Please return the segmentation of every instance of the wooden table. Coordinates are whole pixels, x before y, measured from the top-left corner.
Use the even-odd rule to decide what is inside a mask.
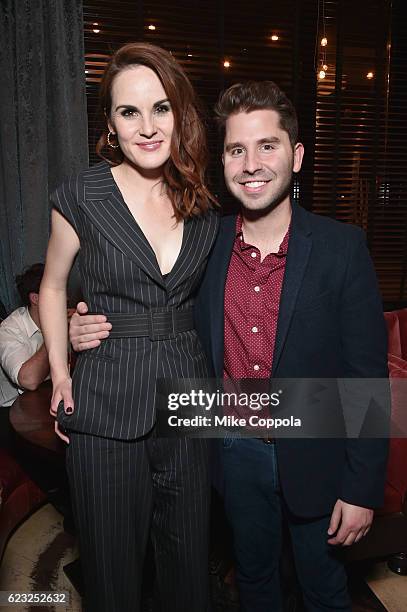
[[[52,392],[52,385],[50,380],[41,384],[37,390],[33,391],[26,391],[16,399],[11,407],[9,416],[12,427],[19,436],[34,446],[58,455],[64,455],[65,443],[55,434],[54,427],[55,419],[50,415],[49,411]]]

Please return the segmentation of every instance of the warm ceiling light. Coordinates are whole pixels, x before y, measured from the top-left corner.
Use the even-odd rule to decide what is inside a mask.
[[[152,24],[151,23],[148,27],[149,30],[156,30],[156,26]]]
[[[328,66],[325,64],[324,63],[322,67],[323,71],[327,72],[326,71],[328,70]]]
[[[229,68],[230,66],[230,62],[226,60],[223,62],[223,66],[226,68]]]
[[[321,46],[327,46],[328,42],[327,38],[325,37],[324,36],[321,40]]]
[[[325,78],[326,74],[327,73],[323,70],[320,70],[319,73],[319,79],[321,79],[321,80]]]
[[[369,79],[373,79],[374,77],[374,73],[371,71],[367,73],[366,78]]]
[[[93,28],[93,32],[95,33],[99,33],[100,32],[100,28],[97,27],[98,26],[100,25],[96,22],[91,25],[96,26],[96,27],[97,28]]]
[[[192,53],[188,53],[187,56],[189,57],[193,57]]]
[[[271,40],[273,41],[277,41],[279,40],[279,36],[275,34],[271,36]]]

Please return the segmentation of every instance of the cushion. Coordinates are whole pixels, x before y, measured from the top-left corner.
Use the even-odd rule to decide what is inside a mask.
[[[384,314],[386,322],[388,334],[388,352],[398,357],[402,357],[402,353],[400,335],[399,321],[398,314],[399,311],[394,311],[392,312],[385,312]]]
[[[402,309],[398,311],[400,338],[401,348],[401,357],[407,358],[407,309]]]
[[[384,502],[383,506],[375,511],[375,514],[380,515],[384,515],[396,513],[402,511],[402,498],[398,490],[394,489],[390,483],[386,482],[385,490],[384,495]]]

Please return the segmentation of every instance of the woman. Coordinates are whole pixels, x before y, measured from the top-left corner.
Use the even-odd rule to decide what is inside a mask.
[[[105,161],[79,174],[60,187],[53,196],[52,229],[40,298],[42,328],[49,354],[53,386],[51,412],[58,415],[58,424],[68,431],[69,440],[56,425],[57,432],[68,442],[67,460],[86,587],[86,607],[88,611],[124,612],[139,609],[142,567],[150,525],[155,553],[158,593],[162,610],[197,612],[207,610],[207,582],[208,473],[205,440],[159,439],[154,436],[156,378],[206,377],[207,373],[205,358],[193,327],[192,306],[195,289],[198,285],[219,224],[213,209],[214,200],[204,182],[206,151],[205,137],[193,88],[179,64],[165,51],[151,44],[130,43],[117,51],[107,66],[99,91],[107,126],[98,143],[97,152]],[[72,383],[67,369],[66,282],[71,267],[78,252],[83,294],[91,311],[106,314],[113,327],[107,342],[78,356]]]

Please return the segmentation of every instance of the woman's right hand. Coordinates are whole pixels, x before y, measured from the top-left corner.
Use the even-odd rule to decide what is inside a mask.
[[[52,416],[56,417],[59,404],[63,402],[64,410],[66,414],[72,414],[74,410],[74,405],[72,395],[72,381],[70,377],[68,377],[53,385],[53,392],[51,401],[50,412]],[[69,444],[69,438],[60,430],[57,420],[55,420],[55,432],[63,441]]]

